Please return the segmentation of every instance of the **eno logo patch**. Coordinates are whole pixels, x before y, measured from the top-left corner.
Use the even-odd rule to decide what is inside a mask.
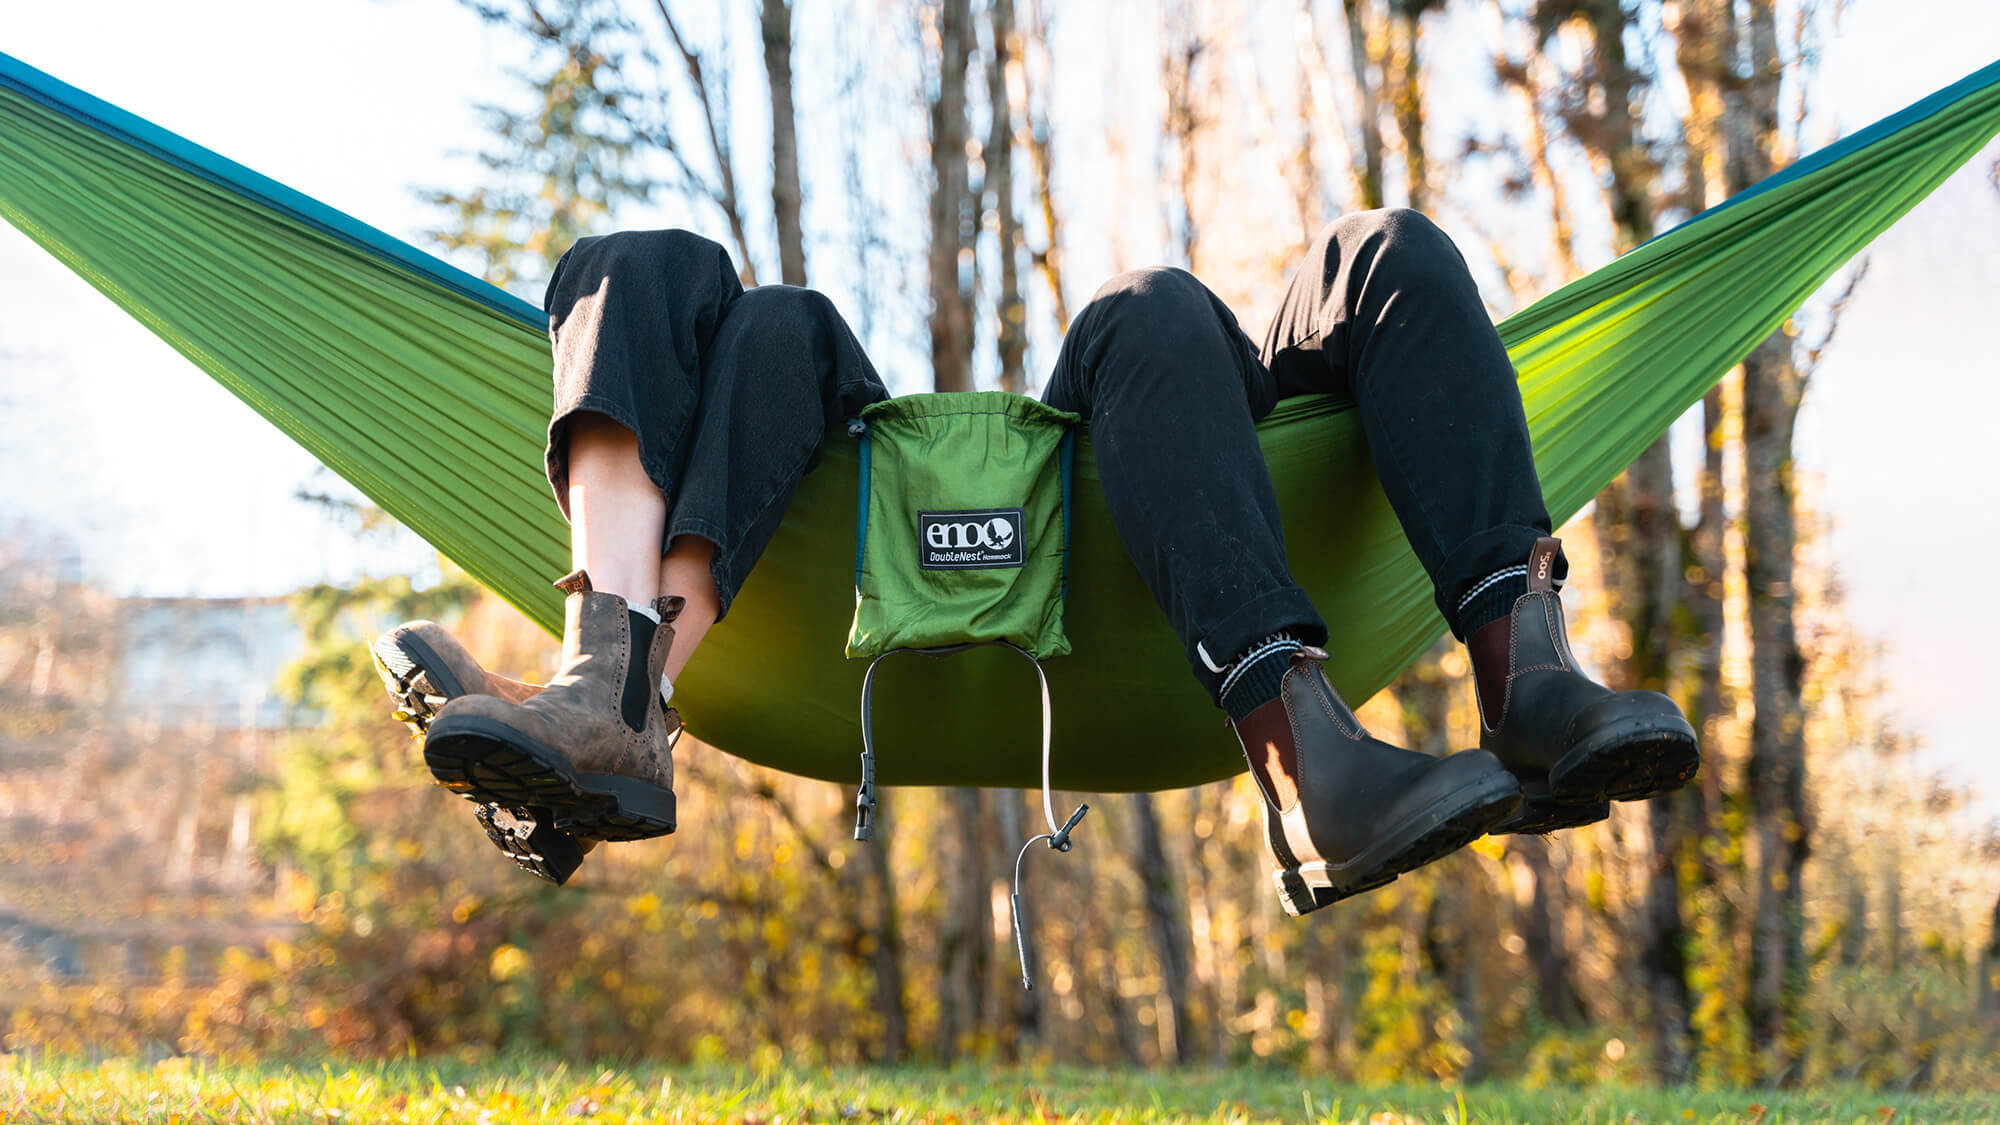
[[[920,566],[924,569],[982,569],[1020,567],[1024,565],[1024,517],[1022,508],[918,512]]]

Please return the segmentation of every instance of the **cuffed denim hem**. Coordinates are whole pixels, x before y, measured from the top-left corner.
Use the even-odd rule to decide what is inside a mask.
[[[683,536],[692,536],[706,540],[712,547],[709,571],[718,595],[718,622],[726,615],[733,599],[746,575],[737,573],[732,568],[724,549],[725,535],[718,526],[697,518],[670,519],[662,544],[663,552],[671,548],[676,539]]]
[[[569,520],[567,455],[569,443],[568,424],[578,413],[598,413],[610,418],[633,433],[638,440],[642,468],[656,488],[665,496],[673,495],[675,482],[672,468],[657,452],[659,442],[649,441],[642,430],[635,413],[618,400],[607,396],[586,393],[564,404],[554,412],[548,427],[545,449],[545,471],[564,519]]]
[[[1322,647],[1328,640],[1328,630],[1306,592],[1295,585],[1274,590],[1251,600],[1234,611],[1196,640],[1189,650],[1189,658],[1195,674],[1213,702],[1217,700],[1227,668],[1258,641],[1275,632],[1288,631],[1305,644]]]
[[[1457,638],[1462,641],[1466,636],[1459,615],[1459,602],[1482,580],[1498,571],[1525,563],[1536,541],[1551,534],[1548,529],[1529,525],[1503,525],[1480,532],[1451,550],[1444,559],[1434,580],[1434,595],[1437,607]],[[1559,581],[1567,575],[1566,558],[1559,550],[1552,576]]]

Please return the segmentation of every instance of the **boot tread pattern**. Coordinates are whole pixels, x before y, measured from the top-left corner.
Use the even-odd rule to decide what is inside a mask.
[[[496,736],[501,732],[439,727],[426,739],[425,758],[437,783],[476,803],[551,810],[558,830],[603,841],[627,841],[671,834],[675,828],[672,791],[621,777],[575,773],[553,752],[537,753]],[[644,799],[656,807],[649,813],[632,802]]]
[[[1310,884],[1297,866],[1284,866],[1272,872],[1281,903],[1288,914],[1296,917],[1391,883],[1403,873],[1419,868],[1451,853],[1487,834],[1499,821],[1511,816],[1519,802],[1519,791],[1511,787],[1482,798],[1445,817],[1377,867],[1326,887]]]
[[[1566,801],[1643,800],[1675,791],[1695,776],[1699,768],[1699,753],[1692,730],[1637,732],[1598,748],[1586,748],[1580,758],[1574,750],[1551,770],[1551,792]]]
[[[556,826],[554,813],[545,807],[481,803],[474,814],[488,838],[507,858],[530,874],[562,886],[580,865],[585,853],[580,842]],[[388,694],[396,705],[396,717],[422,738],[440,706],[464,690],[459,684],[434,682],[449,673],[431,670],[430,665],[439,663],[438,657],[419,641],[393,632],[378,637],[370,647],[371,658]]]

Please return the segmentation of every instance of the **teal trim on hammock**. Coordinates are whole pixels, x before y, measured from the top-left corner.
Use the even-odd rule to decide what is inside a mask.
[[[870,435],[865,422],[856,422],[862,427],[858,442],[857,512],[854,557],[854,585],[858,597],[862,586],[870,500],[871,466],[871,448]]]
[[[1920,122],[1957,102],[1974,91],[2000,84],[2000,59],[1952,84],[1857,131],[1801,157],[1786,167],[1655,237],[1664,237],[1758,196],[1812,174],[1873,143]]]
[[[548,345],[544,322],[523,303],[382,235],[348,219],[9,61],[0,84],[0,215],[537,624],[557,630],[563,605],[546,580],[568,569],[567,529],[550,497],[540,455],[546,437]],[[1747,193],[1751,206],[1712,209],[1509,317],[1498,328],[1515,366],[1550,514],[1560,521],[1575,512],[1859,250],[2000,133],[2000,81],[1989,67]],[[690,734],[773,769],[847,781],[859,730],[851,706],[866,671],[842,656],[856,595],[842,574],[852,545],[858,443],[830,440],[719,629],[676,684]],[[1243,756],[1187,673],[1187,656],[1115,533],[1088,434],[1077,434],[1066,575],[1080,595],[1063,606],[1064,629],[1079,659],[1050,663],[1056,785],[1076,789],[1161,789],[1196,784],[1242,771]],[[1296,578],[1343,640],[1325,671],[1350,700],[1370,696],[1442,634],[1428,584],[1378,483],[1355,414],[1321,396],[1283,400],[1257,427]],[[1040,775],[1017,749],[1037,736],[1034,720],[994,689],[1014,668],[983,649],[951,661],[913,662],[881,687],[882,784],[1037,785]]]
[[[537,306],[377,228],[58,79],[0,51],[0,84],[50,109],[317,230],[365,252],[391,260],[440,285],[541,330],[547,330],[547,314]]]
[[[1073,503],[1072,499],[1076,438],[1075,423],[1064,434],[1059,450],[1059,466],[1062,503],[1062,566],[1060,572],[1058,598],[1066,603],[1068,587],[1069,560],[1072,541],[1071,531]]]

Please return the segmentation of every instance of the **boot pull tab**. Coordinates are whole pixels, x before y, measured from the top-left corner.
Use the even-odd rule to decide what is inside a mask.
[[[557,580],[553,585],[565,594],[570,595],[581,593],[587,594],[593,592],[593,588],[587,573],[582,569],[577,569]]]
[[[1551,537],[1541,537],[1536,542],[1530,553],[1527,564],[1527,588],[1530,593],[1548,592],[1554,588],[1553,567],[1561,548],[1561,540]]]

